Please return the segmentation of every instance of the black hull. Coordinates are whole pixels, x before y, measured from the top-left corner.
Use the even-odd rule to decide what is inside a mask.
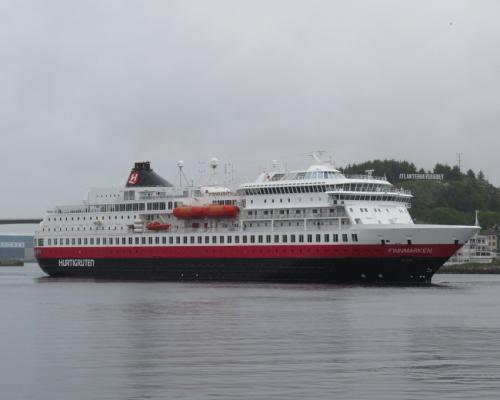
[[[96,279],[131,280],[196,281],[268,282],[354,283],[424,284],[430,283],[433,275],[446,260],[442,258],[355,259],[163,259],[95,259],[92,266],[59,266],[59,259],[40,259],[39,264],[43,271],[53,277],[72,277]]]

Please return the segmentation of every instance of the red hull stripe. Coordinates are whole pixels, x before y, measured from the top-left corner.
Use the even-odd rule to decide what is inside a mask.
[[[34,250],[38,259],[53,258],[67,259],[90,258],[120,259],[127,258],[133,259],[156,258],[176,259],[183,258],[192,259],[196,258],[213,259],[227,258],[236,259],[307,258],[394,258],[406,257],[423,258],[449,258],[462,246],[451,244],[413,245],[334,245],[325,244],[321,245],[233,245],[215,246],[211,245],[203,246],[174,246],[170,245],[158,246],[128,246],[74,247],[39,247]]]

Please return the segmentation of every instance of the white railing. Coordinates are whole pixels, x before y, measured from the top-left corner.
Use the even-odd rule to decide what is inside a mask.
[[[338,189],[328,190],[327,193],[330,194],[334,193],[345,194],[352,194],[350,193],[357,194],[362,193],[370,195],[378,196],[383,195],[407,195],[411,196],[412,194],[410,190],[402,189],[393,189],[390,191],[371,191],[363,190],[363,188],[354,188],[351,190]]]
[[[358,174],[355,174],[351,175],[345,175],[346,178],[351,179],[359,179],[374,180],[387,181],[387,179],[388,178],[384,177],[375,176]]]

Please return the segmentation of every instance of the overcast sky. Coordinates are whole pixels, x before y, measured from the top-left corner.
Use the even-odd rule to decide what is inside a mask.
[[[338,166],[378,158],[407,159],[427,169],[437,162],[455,164],[458,152],[463,154],[463,168],[481,169],[493,183],[500,186],[500,0],[421,0],[231,1],[105,0],[94,1],[0,0],[0,117],[2,188],[0,217],[41,216],[46,209],[57,204],[79,203],[90,186],[123,185],[134,160],[150,160],[155,171],[172,181],[176,177],[176,160],[185,160],[187,176],[198,178],[201,163],[216,155],[222,162],[233,162],[237,181],[253,178],[261,167],[273,159],[285,160],[290,168],[305,166],[311,161],[304,154],[320,148],[330,152]]]

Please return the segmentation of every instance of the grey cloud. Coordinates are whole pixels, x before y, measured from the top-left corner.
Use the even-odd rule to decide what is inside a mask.
[[[89,186],[121,185],[134,159],[151,159],[156,170],[173,181],[177,159],[184,159],[188,174],[196,178],[200,162],[214,156],[232,161],[241,180],[251,179],[260,166],[275,158],[286,160],[292,168],[309,163],[304,154],[319,147],[332,152],[339,165],[375,158],[404,158],[430,169],[435,162],[454,162],[457,152],[463,152],[466,168],[482,169],[495,184],[500,184],[497,156],[500,147],[499,52],[500,28],[497,22],[500,4],[494,1],[259,1],[245,2],[223,1],[33,1],[3,1],[0,7],[0,130],[2,138],[1,166],[7,173],[2,183],[11,191],[2,202],[4,213],[15,215],[38,215],[54,204],[79,202]]]

